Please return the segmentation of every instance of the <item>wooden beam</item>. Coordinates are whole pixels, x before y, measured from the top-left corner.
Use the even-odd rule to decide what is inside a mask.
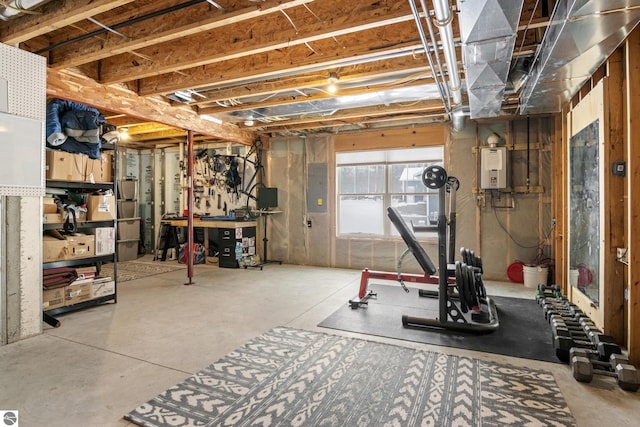
[[[243,84],[207,91],[198,91],[206,98],[201,100],[196,97],[189,105],[196,105],[206,108],[210,104],[231,99],[241,99],[247,97],[265,97],[272,94],[300,89],[316,88],[327,86],[328,69],[326,75],[313,72],[259,82]],[[334,71],[339,75],[339,85],[375,79],[392,79],[400,73],[410,74],[413,79],[425,75],[431,75],[425,56],[421,53],[413,55],[368,63],[335,68]]]
[[[256,136],[250,131],[241,129],[234,125],[228,124],[219,125],[199,118],[198,114],[193,111],[175,107],[153,99],[141,97],[122,89],[99,84],[88,78],[54,70],[48,68],[47,75],[47,96],[70,100],[93,106],[102,109],[168,125],[197,132],[231,142],[250,145]]]
[[[565,182],[567,159],[567,139],[565,138],[567,126],[566,119],[568,112],[568,106],[564,106],[561,113],[556,114],[553,118],[554,130],[551,146],[552,170],[552,183],[551,187],[552,195],[552,210],[556,223],[553,231],[554,261],[555,283],[560,285],[564,296],[568,294],[568,272],[566,267],[567,251],[565,235],[566,224],[565,213],[569,210],[564,208],[567,198],[566,193]]]
[[[285,2],[277,0],[270,1],[239,9],[237,4],[232,5],[224,12],[214,8],[207,2],[171,13],[146,20],[121,28],[117,28],[118,32],[127,36],[123,37],[113,33],[107,33],[101,38],[92,38],[68,45],[52,51],[52,60],[50,64],[51,68],[66,68],[100,60],[111,56],[146,48],[150,46],[190,36],[200,37],[199,33],[216,29],[224,26],[237,25],[249,20],[312,2],[314,0],[293,0]]]
[[[640,241],[634,233],[640,229],[640,195],[637,190],[640,186],[640,123],[640,119],[637,113],[640,109],[640,31],[637,27],[630,35],[625,43],[626,51],[625,63],[626,67],[624,88],[626,99],[626,129],[627,151],[626,155],[627,167],[627,179],[626,192],[628,209],[626,215],[628,221],[626,241],[628,250],[627,285],[628,298],[627,329],[628,333],[627,342],[627,348],[631,362],[636,366],[640,365]]]
[[[37,15],[26,14],[18,17],[10,21],[10,25],[4,25],[0,26],[0,42],[11,45],[14,45],[69,25],[87,18],[132,2],[134,0],[61,0],[50,2],[42,6],[41,13]]]
[[[354,39],[356,46],[337,51],[326,49],[327,53],[309,54],[309,49],[305,46],[294,46],[288,49],[226,61],[218,64],[212,64],[185,70],[177,73],[146,78],[136,81],[136,91],[143,96],[171,93],[178,90],[206,88],[214,86],[219,87],[223,85],[240,84],[247,80],[256,80],[280,77],[284,74],[289,75],[314,72],[357,63],[361,64],[384,60],[394,57],[407,57],[412,56],[414,52],[423,50],[421,44],[416,41],[410,41],[389,47],[375,47],[379,42],[378,36],[372,36],[360,44]]]
[[[409,127],[385,130],[367,131],[355,133],[336,135],[334,139],[335,152],[372,149],[388,149],[401,147],[405,148],[410,147],[435,146],[444,144],[446,140],[446,135],[450,130],[450,126],[445,124],[439,124],[412,128]]]
[[[605,287],[604,302],[600,303],[604,310],[605,326],[605,333],[614,337],[616,342],[624,342],[624,272],[623,265],[616,261],[617,255],[617,247],[624,247],[625,238],[624,219],[625,213],[624,186],[624,177],[612,175],[611,170],[613,162],[622,160],[624,156],[623,114],[623,100],[621,88],[623,84],[623,55],[622,48],[618,48],[607,60],[607,77],[605,87],[605,97],[609,98],[605,105],[605,114],[609,117],[605,121],[605,133],[604,160],[605,170],[601,172],[605,190],[601,197],[601,203],[605,203],[604,220],[605,243],[600,250],[605,251],[604,274],[604,282],[599,285]]]
[[[396,2],[391,6],[364,7],[358,2],[339,2],[326,20],[314,20],[310,23],[297,27],[284,18],[278,21],[264,18],[255,20],[248,28],[237,26],[205,32],[177,40],[159,44],[149,48],[138,50],[138,54],[152,59],[146,61],[138,56],[127,54],[112,56],[101,61],[101,73],[98,80],[104,83],[114,83],[134,80],[230,60],[243,57],[248,57],[297,45],[304,45],[320,40],[333,38],[396,24],[407,26],[406,22],[414,19],[406,2]],[[207,45],[207,49],[203,49],[203,43]],[[417,36],[413,30],[413,37]]]

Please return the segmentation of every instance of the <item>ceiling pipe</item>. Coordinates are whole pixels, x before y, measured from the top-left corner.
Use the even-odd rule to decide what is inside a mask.
[[[436,20],[435,24],[440,30],[440,36],[444,51],[449,77],[449,86],[454,105],[462,103],[461,90],[461,83],[458,68],[454,42],[452,26],[453,17],[451,5],[448,0],[433,0],[434,11]]]
[[[426,22],[430,37],[434,44],[434,49],[437,53],[437,46],[435,33],[430,19],[428,19],[429,13],[425,0],[420,0],[421,7],[422,7]],[[439,76],[442,80],[443,87],[446,88],[447,97],[451,97],[448,86],[446,84],[446,79],[444,71],[444,68],[440,59],[440,55],[436,53],[435,58],[438,69]]]
[[[431,53],[428,40],[421,22],[420,15],[416,4],[414,0],[409,0],[409,2],[417,27],[421,42],[422,42],[429,65],[431,69],[442,101],[447,113],[450,113],[450,108],[449,97],[446,91],[439,79],[438,76]]]
[[[0,20],[7,20],[12,18],[17,15],[24,13],[29,10],[36,7],[48,2],[49,0],[14,0],[9,2],[0,2],[6,7],[0,8]]]

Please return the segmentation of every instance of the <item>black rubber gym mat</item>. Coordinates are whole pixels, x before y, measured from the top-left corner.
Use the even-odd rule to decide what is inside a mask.
[[[491,297],[496,304],[500,325],[496,331],[480,335],[471,333],[442,330],[435,331],[424,329],[403,328],[401,317],[405,315],[432,318],[438,317],[438,299],[419,297],[417,289],[413,288],[407,293],[399,286],[373,284],[368,287],[378,293],[377,299],[370,299],[367,308],[352,309],[346,301],[344,305],[318,325],[322,327],[410,341],[465,349],[551,362],[561,363],[555,356],[550,324],[544,318],[542,309],[536,302],[532,294],[532,299],[500,297]]]

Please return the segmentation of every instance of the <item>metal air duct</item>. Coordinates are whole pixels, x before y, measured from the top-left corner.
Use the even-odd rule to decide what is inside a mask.
[[[460,33],[462,42],[463,58],[471,119],[499,116],[515,42],[517,29],[524,0],[458,0]]]
[[[531,72],[520,97],[520,110],[522,114],[554,112],[559,112],[564,104],[568,102],[580,88],[606,60],[635,27],[640,20],[640,0],[569,0],[557,2],[541,45],[535,58]]]

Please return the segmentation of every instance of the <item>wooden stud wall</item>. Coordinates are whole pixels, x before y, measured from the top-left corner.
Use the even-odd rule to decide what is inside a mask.
[[[636,234],[640,228],[640,203],[638,191],[640,187],[640,120],[637,113],[640,108],[640,32],[637,28],[628,38],[625,45],[625,83],[624,90],[626,97],[626,129],[627,151],[626,155],[627,169],[626,195],[628,208],[626,214],[627,223],[626,234],[626,244],[628,249],[627,286],[628,299],[627,304],[627,320],[626,324],[627,334],[627,346],[630,359],[636,366],[640,364],[640,240]]]
[[[601,172],[604,182],[605,193],[603,197],[605,205],[604,225],[605,229],[605,245],[603,249],[605,254],[604,273],[604,281],[605,291],[602,295],[601,303],[606,321],[605,326],[605,332],[615,338],[617,342],[624,343],[624,317],[623,302],[624,288],[622,264],[616,261],[617,255],[617,247],[624,247],[625,236],[624,221],[625,208],[623,203],[624,177],[612,174],[612,162],[621,160],[624,156],[623,119],[623,97],[622,92],[623,70],[623,49],[618,49],[607,59],[607,85],[605,85],[605,96],[609,102],[605,102],[608,127],[606,128],[604,158],[605,170]]]
[[[617,342],[626,346],[632,363],[636,365],[640,364],[640,292],[640,243],[634,232],[640,228],[640,204],[632,189],[640,188],[640,132],[640,121],[634,113],[640,109],[640,30],[636,29],[629,37],[623,46],[616,50],[581,89],[561,113],[561,122],[556,125],[555,145],[553,154],[554,180],[554,209],[557,226],[555,235],[556,253],[556,281],[562,283],[568,294],[595,320],[601,322],[605,333],[613,336]],[[604,183],[604,193],[601,200],[605,207],[602,225],[605,232],[605,243],[601,249],[604,254],[604,273],[599,312],[584,295],[569,289],[566,262],[569,253],[567,237],[568,211],[567,181],[568,177],[568,143],[574,123],[573,110],[601,80],[604,84],[604,117],[605,143],[603,169],[600,173]],[[612,174],[613,162],[626,161],[626,177]],[[617,261],[617,248],[627,248],[628,265]]]

